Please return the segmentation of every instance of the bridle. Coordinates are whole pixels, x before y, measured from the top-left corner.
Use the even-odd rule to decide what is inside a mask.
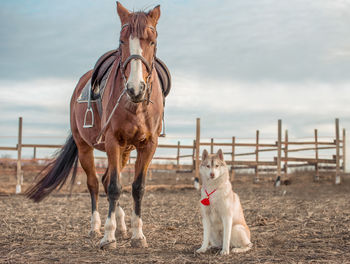
[[[151,65],[148,62],[143,56],[137,54],[133,54],[128,57],[123,63],[121,59],[119,62],[119,66],[123,80],[124,84],[124,89],[126,90],[127,85],[126,87],[127,81],[125,75],[125,70],[128,64],[133,60],[139,60],[145,65],[148,75],[146,79],[146,87],[144,92],[146,92],[147,93],[146,98],[141,101],[146,101],[148,106],[149,102],[153,103],[150,99],[150,98],[152,91],[152,85],[151,78],[153,71],[154,67],[154,63],[156,55],[156,51],[157,47],[155,42],[155,46],[154,55],[153,54]],[[126,27],[130,25],[127,23],[121,27],[121,31]],[[154,31],[156,32],[155,28],[151,26],[147,26],[150,28]],[[120,52],[122,51],[121,47],[119,47]]]
[[[129,56],[123,63],[121,59],[120,58],[119,64],[119,68],[120,68],[124,84],[124,88],[118,99],[107,120],[105,123],[96,139],[96,143],[94,144],[98,144],[101,143],[102,137],[109,124],[114,113],[119,105],[121,99],[126,92],[126,87],[127,81],[125,75],[125,69],[130,61],[135,60],[141,60],[141,61],[145,66],[147,70],[148,74],[146,81],[146,87],[145,92],[147,92],[147,94],[146,98],[141,101],[142,102],[146,101],[148,106],[149,102],[154,103],[150,100],[150,96],[152,92],[152,85],[151,78],[153,71],[155,58],[156,56],[156,50],[157,48],[155,43],[155,46],[154,55],[152,59],[151,66],[144,57],[140,55],[134,54]],[[125,27],[129,25],[130,24],[124,24],[121,29],[121,30]],[[156,32],[155,28],[151,26],[147,26],[150,28]],[[121,52],[121,47],[119,47],[119,51]]]

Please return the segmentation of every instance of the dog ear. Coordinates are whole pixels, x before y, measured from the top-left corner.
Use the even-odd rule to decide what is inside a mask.
[[[205,148],[202,153],[202,161],[206,160],[208,157],[208,152]]]
[[[222,150],[223,149],[219,149],[217,152],[217,155],[221,161],[224,161],[224,156]]]

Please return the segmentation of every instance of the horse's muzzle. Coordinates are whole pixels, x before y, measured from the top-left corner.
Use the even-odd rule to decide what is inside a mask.
[[[139,86],[136,92],[133,84],[129,83],[127,83],[126,87],[126,91],[128,95],[132,102],[136,103],[140,103],[140,102],[144,101],[144,97],[146,88],[146,84],[144,82],[140,82]]]

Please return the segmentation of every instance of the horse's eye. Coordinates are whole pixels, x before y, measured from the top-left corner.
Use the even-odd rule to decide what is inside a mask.
[[[123,45],[125,44],[123,40],[120,40],[120,44]]]
[[[155,42],[151,41],[150,43],[150,47],[151,46],[155,45]]]

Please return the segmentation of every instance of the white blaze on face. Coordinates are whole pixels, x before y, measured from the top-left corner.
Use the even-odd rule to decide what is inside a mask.
[[[138,96],[140,92],[140,86],[141,82],[145,82],[143,80],[142,63],[141,60],[131,60],[130,65],[130,73],[129,77],[127,81],[127,84],[131,84],[129,85],[134,88],[135,97],[136,96]],[[141,55],[142,57],[142,52],[143,52],[140,44],[140,40],[137,37],[133,38],[130,35],[129,41],[129,45],[130,55]]]

